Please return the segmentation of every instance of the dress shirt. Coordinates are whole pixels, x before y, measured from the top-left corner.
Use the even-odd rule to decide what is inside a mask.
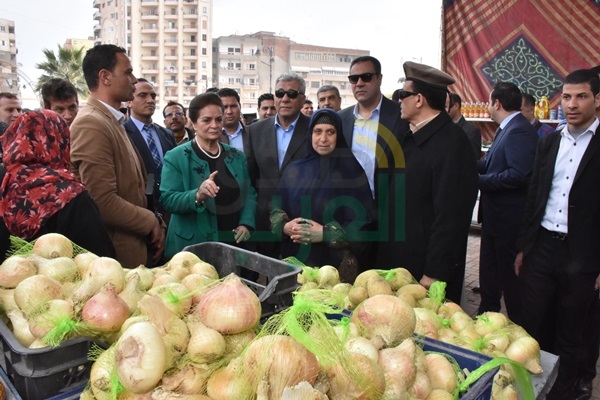
[[[351,149],[356,159],[362,167],[366,174],[373,197],[375,193],[374,183],[374,179],[376,164],[376,151],[379,121],[383,96],[382,95],[377,106],[371,113],[368,119],[364,119],[360,114],[358,109],[359,105],[357,103],[353,111],[355,119],[353,132]]]
[[[515,112],[514,112],[508,116],[499,124],[499,128],[502,129],[504,129],[513,118],[517,116],[516,115],[520,113],[519,111]]]
[[[568,220],[569,194],[578,168],[582,158],[599,124],[597,117],[592,124],[580,135],[575,139],[570,132],[568,125],[560,132],[561,136],[558,153],[556,158],[553,177],[549,195],[541,225],[548,230],[557,232],[568,233]]]
[[[123,123],[125,119],[125,114],[122,113],[122,112],[108,104],[98,99],[103,105],[107,107],[107,108],[115,118],[116,118],[119,123]]]
[[[224,127],[222,131],[222,132],[228,136],[229,140],[229,145],[243,152],[243,135],[242,137],[243,126],[240,121],[239,123],[238,121],[238,126],[236,130],[233,134],[230,134]]]
[[[296,125],[298,121],[299,116],[285,129],[279,124],[278,119],[278,115],[275,116],[274,121],[277,137],[278,159],[279,169],[282,166],[285,156],[288,147]]]
[[[149,131],[153,138],[161,159],[161,161],[164,156],[164,152],[158,135],[154,126],[152,122],[147,126],[151,127]],[[133,117],[130,117],[137,129],[141,132],[144,139],[149,148],[150,148],[149,140],[146,135],[142,133],[144,128],[145,124]]]

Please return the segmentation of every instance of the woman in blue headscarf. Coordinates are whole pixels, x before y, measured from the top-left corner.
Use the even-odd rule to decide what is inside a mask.
[[[293,256],[308,265],[316,266],[333,265],[339,269],[342,281],[351,283],[364,268],[369,249],[366,238],[368,231],[374,229],[375,219],[375,207],[368,181],[364,171],[353,155],[343,135],[341,119],[335,111],[325,108],[317,111],[311,117],[308,132],[308,150],[306,158],[294,162],[286,168],[279,182],[278,193],[280,203],[273,202],[271,216],[273,231],[282,235],[282,257]]]

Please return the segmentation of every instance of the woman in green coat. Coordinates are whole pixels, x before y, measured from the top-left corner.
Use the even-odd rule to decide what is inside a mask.
[[[209,241],[217,241],[237,245],[249,239],[251,230],[255,227],[256,193],[250,181],[247,163],[244,153],[219,141],[222,130],[223,118],[223,104],[219,96],[213,93],[205,93],[195,97],[190,104],[189,115],[196,132],[195,140],[190,141],[167,152],[164,158],[160,186],[161,195],[160,200],[164,207],[171,215],[166,241],[165,257],[170,258],[186,246]]]

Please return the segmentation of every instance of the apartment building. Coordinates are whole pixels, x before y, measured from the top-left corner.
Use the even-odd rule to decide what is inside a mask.
[[[17,52],[15,36],[15,26],[14,21],[0,18],[0,92],[8,92],[13,93],[20,97],[18,75]]]
[[[218,87],[229,87],[239,91],[242,108],[256,107],[256,100],[262,93],[274,91],[275,81],[280,74],[291,71],[298,73],[306,80],[307,86],[306,97],[316,103],[316,91],[323,85],[334,85],[339,88],[343,107],[355,103],[347,77],[351,60],[359,56],[370,55],[369,51],[363,50],[336,48],[296,43],[287,37],[277,36],[272,32],[261,31],[250,35],[233,35],[216,38],[213,42],[213,73]]]
[[[97,22],[94,28],[95,43],[109,43],[118,45],[127,49],[136,76],[145,78],[153,83],[159,97],[159,108],[171,100],[179,102],[187,106],[193,97],[212,85],[212,28],[212,0],[94,0],[95,13],[94,18]]]

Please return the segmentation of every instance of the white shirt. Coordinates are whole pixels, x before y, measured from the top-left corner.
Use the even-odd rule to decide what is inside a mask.
[[[107,108],[111,113],[117,120],[119,123],[123,123],[125,118],[125,116],[122,112],[108,104],[98,99],[96,100],[100,101],[104,106],[108,107]]]
[[[371,113],[368,119],[364,119],[360,114],[358,110],[358,104],[355,105],[354,112],[355,119],[354,124],[351,149],[356,159],[362,167],[366,174],[373,197],[375,196],[374,178],[376,163],[376,155],[377,135],[382,102],[383,96],[381,96],[379,103],[375,109]]]
[[[274,123],[276,131],[277,140],[278,156],[278,160],[279,168],[281,169],[287,150],[299,118],[300,112],[298,116],[294,122],[289,125],[287,129],[285,129],[279,124],[277,114],[274,119]]]
[[[570,133],[567,125],[560,133],[561,137],[557,157],[555,163],[554,173],[551,187],[543,218],[541,224],[546,230],[568,233],[568,220],[569,194],[578,168],[582,158],[594,134],[600,123],[597,117],[584,133],[575,138]]]

